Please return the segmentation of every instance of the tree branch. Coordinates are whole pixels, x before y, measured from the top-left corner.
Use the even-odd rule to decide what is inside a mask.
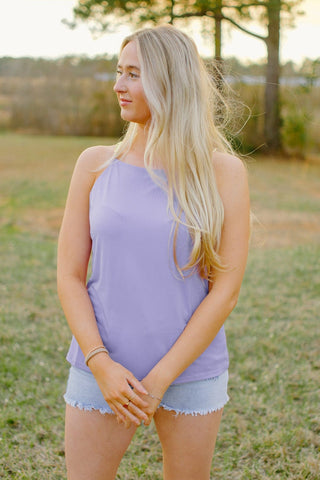
[[[268,37],[261,35],[260,35],[249,30],[240,25],[235,21],[231,18],[224,15],[222,15],[223,19],[228,21],[239,29],[245,33],[254,37],[262,40],[266,42]]]
[[[223,9],[228,8],[237,9],[235,10],[240,10],[251,7],[252,6],[259,6],[266,7],[268,6],[268,2],[266,1],[260,1],[262,2],[257,1],[253,1],[246,4],[245,3],[238,5],[237,4],[233,5],[222,5],[222,7]]]
[[[253,6],[258,6],[267,7],[268,5],[268,1],[260,1],[262,2],[256,1],[252,1],[254,2],[244,3],[239,6],[233,5],[235,6],[229,6],[232,8],[238,8],[242,9],[243,8],[247,8]],[[223,8],[226,8],[228,6],[223,6]]]
[[[196,17],[201,17],[206,16],[213,19],[215,17],[211,14],[210,16],[210,12],[212,13],[212,11],[210,11],[209,13],[205,11],[201,11],[197,12],[187,12],[180,14],[174,14],[173,17],[175,19],[187,18]]]

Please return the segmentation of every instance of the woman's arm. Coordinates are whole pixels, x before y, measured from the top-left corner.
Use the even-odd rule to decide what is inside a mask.
[[[209,292],[194,312],[183,332],[169,351],[148,374],[142,382],[148,390],[158,397],[162,397],[169,385],[196,359],[203,353],[213,340],[229,315],[236,305],[246,265],[250,232],[250,204],[246,169],[243,164],[238,158],[223,154],[219,154],[214,161],[218,189],[224,205],[225,216],[220,248],[219,252],[223,263],[230,267],[225,271],[215,273],[214,285],[210,284]],[[153,402],[155,409],[158,402]]]
[[[110,147],[93,147],[83,151],[78,160],[71,181],[59,238],[58,247],[57,276],[58,295],[70,328],[78,343],[84,355],[97,346],[103,343],[98,329],[92,304],[86,288],[86,281],[88,265],[91,252],[91,243],[89,221],[89,194],[98,174],[94,171],[113,153]],[[142,409],[149,405],[134,393],[130,385],[142,394],[147,393],[139,381],[126,369],[112,360],[106,353],[100,353],[90,359],[89,366],[96,379],[103,394],[110,406],[120,419],[130,421],[139,424],[146,416]],[[131,409],[134,413],[123,407],[129,398],[132,403]]]

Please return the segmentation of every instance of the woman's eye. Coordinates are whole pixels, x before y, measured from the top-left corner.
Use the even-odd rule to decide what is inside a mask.
[[[133,72],[127,72],[126,75],[128,78],[135,79],[139,78],[139,75]],[[117,70],[116,73],[116,78],[120,78],[118,77],[122,76],[123,72],[121,70]]]

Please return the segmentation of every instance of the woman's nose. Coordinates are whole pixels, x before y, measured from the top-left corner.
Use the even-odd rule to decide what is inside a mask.
[[[123,77],[119,76],[121,77],[118,77],[114,85],[113,90],[116,92],[121,92],[126,91],[126,88],[125,83]]]

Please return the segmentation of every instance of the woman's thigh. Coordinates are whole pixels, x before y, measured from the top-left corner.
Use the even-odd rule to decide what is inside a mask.
[[[66,404],[65,439],[66,461],[68,480],[114,480],[118,467],[123,456],[136,430],[137,426],[132,426],[128,429],[117,423],[116,416],[111,414],[102,414],[98,411],[86,411]]]
[[[180,414],[160,408],[156,413],[154,418],[158,434],[162,445],[163,453],[163,458],[164,480],[209,480],[212,460],[217,436],[223,411],[223,409],[204,415],[190,415]]]

